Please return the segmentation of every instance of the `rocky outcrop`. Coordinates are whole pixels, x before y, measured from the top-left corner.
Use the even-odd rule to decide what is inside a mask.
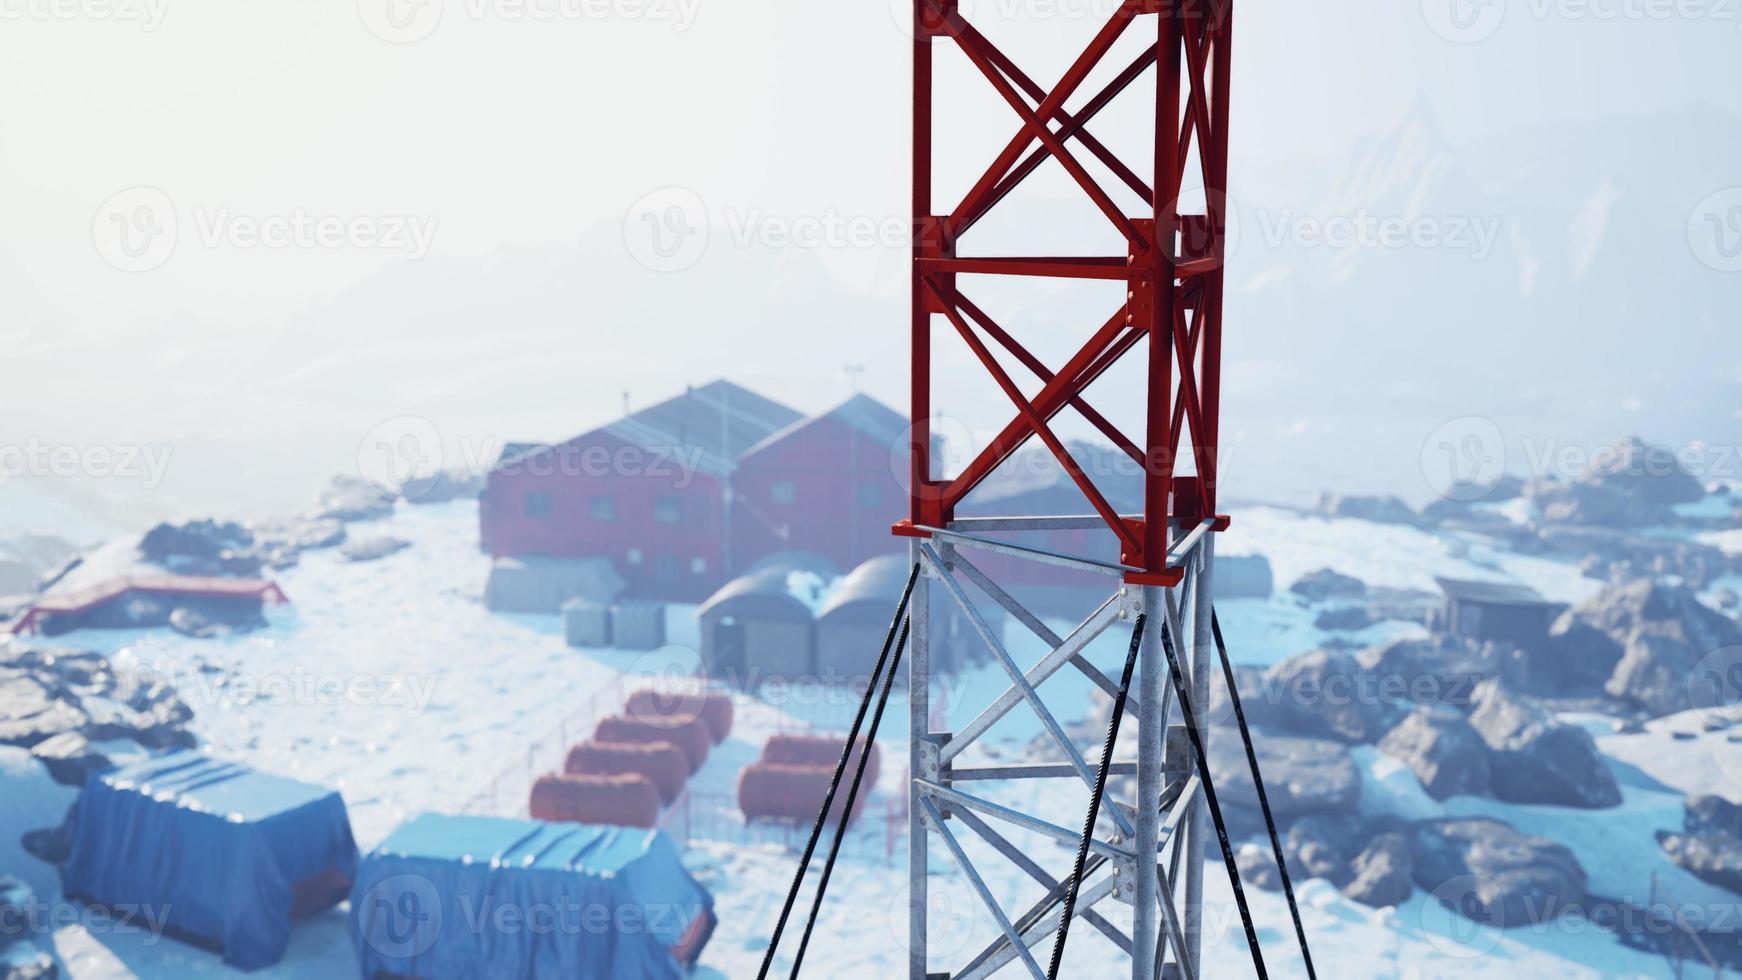
[[[195,740],[185,727],[193,714],[171,686],[147,673],[113,669],[106,658],[94,652],[27,646],[15,642],[0,646],[0,743],[33,750],[60,782],[82,786],[84,775],[108,763],[92,747],[94,743],[126,739],[151,749],[191,747]]]
[[[1319,650],[1298,655],[1273,666],[1266,674],[1266,687],[1279,697],[1277,717],[1289,730],[1307,735],[1329,737],[1356,744],[1373,744],[1404,716],[1392,692],[1383,689],[1373,674],[1364,670],[1354,656],[1347,653]]]
[[[1438,633],[1431,638],[1398,640],[1362,651],[1356,657],[1362,668],[1380,679],[1379,685],[1398,700],[1418,704],[1448,705],[1465,708],[1473,704],[1476,688],[1483,681],[1498,678],[1509,684],[1520,671],[1517,652],[1497,643],[1481,643]]]
[[[1255,746],[1270,802],[1279,823],[1284,825],[1313,814],[1349,815],[1355,812],[1360,801],[1361,776],[1346,746],[1333,741],[1289,736],[1268,732],[1254,732]],[[1245,750],[1236,737],[1211,738],[1209,752],[1211,771],[1221,803],[1245,826],[1262,826],[1261,813]]]
[[[1325,493],[1321,495],[1316,506],[1318,512],[1327,516],[1356,519],[1376,523],[1415,525],[1421,524],[1421,517],[1399,498],[1392,496],[1368,496]]]
[[[27,885],[11,875],[0,875],[0,980],[56,980],[60,975],[56,960],[32,937],[30,923],[38,920],[37,900]]]
[[[340,550],[343,557],[349,562],[364,562],[382,559],[410,547],[411,543],[403,539],[389,536],[378,536],[370,538],[354,539],[345,543]]]
[[[406,481],[401,489],[400,497],[411,504],[428,505],[445,503],[460,499],[477,499],[484,489],[485,480],[484,476],[453,472],[443,472],[427,476],[414,477]]]
[[[1493,795],[1502,801],[1588,808],[1604,808],[1619,805],[1622,799],[1618,783],[1589,734],[1583,729],[1554,720],[1547,712],[1531,702],[1506,692],[1493,682],[1486,682],[1477,691],[1477,707],[1470,717],[1471,725],[1490,749],[1489,763]]]
[[[1489,747],[1460,712],[1445,705],[1419,708],[1387,734],[1379,745],[1379,750],[1404,762],[1417,777],[1428,794],[1439,801],[1458,795],[1485,796],[1490,790]]]
[[[1498,820],[1475,818],[1423,821],[1412,829],[1411,854],[1413,883],[1455,911],[1481,923],[1510,929],[1542,922],[1584,902],[1587,876],[1569,848],[1545,838],[1527,835]]]
[[[1701,835],[1659,832],[1658,839],[1666,855],[1673,863],[1701,879],[1737,894],[1742,894],[1742,840],[1728,834],[1711,834]]]
[[[1733,649],[1735,661],[1742,661],[1742,632],[1730,618],[1703,605],[1690,589],[1641,579],[1608,587],[1586,602],[1562,615],[1551,630],[1548,668],[1572,680],[1587,681],[1608,668],[1604,688],[1611,694],[1658,716],[1698,707],[1730,706],[1742,698],[1742,692],[1732,680],[1731,662],[1715,663],[1711,660]]]
[[[1675,505],[1697,501],[1705,496],[1703,484],[1684,469],[1672,450],[1631,438],[1595,452],[1587,468],[1572,480],[1542,479],[1529,482],[1524,491],[1547,522],[1613,526],[1641,526],[1669,517]]]
[[[1359,579],[1326,568],[1305,575],[1289,587],[1291,592],[1310,601],[1350,600],[1364,597],[1367,593],[1367,585]]]
[[[1742,807],[1724,798],[1713,795],[1694,795],[1686,800],[1683,833],[1659,832],[1658,839],[1667,857],[1673,862],[1701,879],[1742,895]]]
[[[1353,862],[1353,878],[1343,889],[1344,896],[1374,908],[1397,906],[1407,899],[1414,892],[1412,847],[1409,838],[1401,833],[1386,833],[1372,840]]]
[[[254,542],[252,532],[238,523],[201,520],[182,524],[160,523],[144,534],[138,549],[145,559],[173,571],[183,574],[253,576],[261,570],[262,560],[253,552]]]
[[[384,495],[362,479],[342,475],[336,477],[319,496],[317,506],[318,516],[342,522],[350,522],[381,519],[392,515],[394,507],[394,499]]]

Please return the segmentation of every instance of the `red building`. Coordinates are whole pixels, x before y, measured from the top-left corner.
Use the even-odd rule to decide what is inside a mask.
[[[481,546],[491,556],[611,559],[628,584],[628,595],[700,602],[728,580],[730,568],[754,560],[733,555],[727,530],[734,524],[727,487],[736,460],[753,446],[802,419],[797,412],[729,382],[716,381],[555,446],[522,447],[505,454],[489,476],[480,503]]]
[[[766,438],[741,456],[733,480],[733,552],[746,562],[777,552],[797,549],[825,556],[847,570],[869,558],[904,550],[905,542],[893,537],[887,529],[906,501],[906,418],[870,397],[858,394],[830,412],[800,421]]]

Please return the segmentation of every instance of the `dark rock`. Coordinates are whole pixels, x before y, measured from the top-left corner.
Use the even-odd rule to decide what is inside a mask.
[[[71,819],[71,811],[69,810],[68,818],[55,827],[36,829],[25,832],[20,839],[25,852],[48,864],[57,866],[64,863],[70,855],[72,844],[70,829]]]
[[[1236,853],[1236,863],[1243,883],[1248,886],[1274,892],[1282,890],[1282,880],[1272,852],[1268,847],[1246,846],[1238,849]]]
[[[1687,833],[1696,835],[1713,834],[1727,834],[1742,840],[1742,807],[1722,797],[1710,794],[1689,796],[1685,804],[1684,828]]]
[[[81,733],[68,731],[39,743],[31,749],[32,756],[43,763],[56,783],[83,788],[89,776],[112,768],[112,762],[92,745]]]
[[[31,934],[29,924],[36,921],[36,899],[30,888],[17,878],[6,875],[0,877],[0,980],[53,980],[60,975],[55,959],[39,946],[36,937]]]
[[[176,607],[170,616],[168,625],[177,632],[194,638],[214,638],[261,628],[267,625],[262,609],[262,600],[251,597],[179,597]]]
[[[1359,631],[1372,625],[1374,621],[1370,612],[1363,606],[1348,606],[1326,610],[1317,617],[1314,624],[1316,628],[1328,631]]]
[[[1350,859],[1361,850],[1367,836],[1365,824],[1359,819],[1343,816],[1307,815],[1296,820],[1288,828],[1283,842],[1291,872],[1294,876],[1323,878],[1341,886],[1350,879]]]
[[[1318,512],[1330,516],[1355,519],[1378,523],[1418,525],[1422,522],[1420,516],[1400,499],[1393,496],[1368,496],[1325,493],[1321,495],[1316,508]]]
[[[1267,794],[1279,822],[1284,824],[1311,814],[1354,814],[1360,799],[1361,777],[1346,747],[1336,742],[1257,731],[1253,733],[1261,771],[1265,775]],[[1249,826],[1262,826],[1258,801],[1245,751],[1238,738],[1224,736],[1210,739],[1209,751],[1211,770],[1220,800],[1227,809],[1241,811]]]
[[[1336,599],[1357,599],[1366,596],[1367,586],[1359,579],[1338,573],[1327,568],[1307,574],[1292,585],[1289,591],[1313,601],[1324,601]]]
[[[352,562],[364,562],[378,560],[394,554],[411,546],[409,541],[389,536],[378,536],[364,539],[353,539],[345,543],[340,550],[345,559]]]
[[[1605,588],[1585,603],[1563,614],[1551,630],[1550,667],[1561,675],[1583,681],[1608,668],[1605,690],[1659,716],[1697,707],[1733,706],[1742,695],[1734,678],[1742,668],[1742,632],[1730,618],[1703,605],[1691,589],[1642,579]],[[1723,657],[1723,651],[1736,649],[1734,657]]]
[[[254,543],[252,533],[242,525],[232,522],[219,523],[208,519],[180,524],[160,523],[143,536],[139,547],[142,555],[157,564],[171,566],[179,559],[221,559],[226,553],[247,551]]]
[[[319,516],[343,522],[349,522],[380,519],[392,515],[395,499],[384,495],[365,482],[353,477],[338,476],[321,495],[318,501]]]
[[[1588,878],[1569,848],[1545,838],[1527,835],[1500,821],[1485,818],[1426,820],[1413,828],[1411,851],[1413,881],[1455,911],[1478,922],[1506,929],[1544,922],[1583,902]]]
[[[1389,732],[1379,744],[1380,750],[1406,763],[1429,795],[1439,801],[1458,795],[1483,796],[1490,790],[1489,748],[1462,714],[1448,706],[1421,707]]]
[[[1388,833],[1375,838],[1353,861],[1354,878],[1342,889],[1346,897],[1371,907],[1380,908],[1399,905],[1410,897],[1414,889],[1412,848],[1408,837],[1401,833]]]
[[[427,476],[414,477],[406,481],[401,490],[401,497],[409,503],[426,505],[445,503],[459,499],[477,499],[483,491],[485,481],[483,477],[455,472],[445,472]]]
[[[1538,706],[1505,692],[1496,683],[1486,682],[1478,690],[1476,708],[1469,721],[1490,749],[1491,783],[1495,797],[1507,802],[1544,804],[1588,808],[1604,808],[1619,805],[1622,799],[1618,783],[1589,734],[1583,729],[1554,720]]]
[[[1362,651],[1356,658],[1362,668],[1377,677],[1379,688],[1395,700],[1421,704],[1449,705],[1462,708],[1473,704],[1476,687],[1483,681],[1496,678],[1508,681],[1517,670],[1512,652],[1495,643],[1482,643],[1445,634],[1437,634],[1431,638],[1398,640]]]
[[[1671,450],[1631,438],[1596,453],[1587,469],[1572,480],[1534,480],[1524,490],[1548,522],[1613,526],[1641,526],[1670,517],[1674,505],[1699,501],[1706,495],[1703,485],[1683,468]]]
[[[1658,839],[1666,855],[1673,863],[1702,880],[1742,895],[1742,840],[1728,834],[1716,834],[1696,835],[1659,832]]]
[[[189,747],[195,742],[185,727],[193,713],[167,682],[145,672],[112,669],[106,658],[93,652],[15,645],[0,648],[0,743],[32,748],[69,733],[94,743],[128,738],[147,748]],[[62,757],[76,757],[70,739],[44,750]]]
[[[80,624],[83,628],[106,629],[135,629],[156,628],[168,625],[171,611],[166,604],[150,596],[133,595],[107,603],[89,611],[80,618]]]
[[[1269,668],[1266,682],[1281,695],[1279,716],[1288,723],[1286,727],[1303,734],[1326,736],[1357,744],[1373,744],[1404,716],[1392,692],[1384,690],[1374,675],[1362,669],[1353,654],[1321,650],[1297,655]]]

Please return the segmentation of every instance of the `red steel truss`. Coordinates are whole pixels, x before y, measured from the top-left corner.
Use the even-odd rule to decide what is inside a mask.
[[[1041,87],[958,11],[956,0],[915,0],[913,189],[911,513],[895,533],[921,537],[950,523],[959,502],[1032,437],[1041,439],[1119,540],[1128,582],[1172,586],[1179,573],[1167,567],[1170,519],[1187,531],[1215,514],[1225,242],[1231,0],[1124,0],[1051,90]],[[1078,257],[958,254],[961,238],[1049,158],[1058,162],[1127,243],[1126,255]],[[933,203],[933,44],[953,42],[1013,111],[1021,126],[952,211],[938,214]],[[1052,370],[964,294],[960,279],[973,276],[1036,276],[1124,282],[1126,299],[1065,364]],[[933,477],[930,443],[932,330],[945,324],[962,339],[1014,406],[1015,416],[958,475],[948,480]],[[1144,506],[1140,515],[1119,514],[1055,434],[1051,423],[1068,406],[1144,469]],[[1152,174],[1141,175],[1089,132],[1089,122],[1152,68],[1156,68]],[[1087,403],[1083,393],[1114,364],[1127,357],[1146,357],[1145,432],[1133,439]],[[1155,42],[1077,109],[1065,108],[1121,37],[1138,23],[1153,23]],[[1079,159],[1084,151],[1149,205],[1147,214],[1129,215],[1122,211]],[[1205,213],[1181,214],[1177,204],[1194,149],[1204,191]],[[1042,382],[1034,397],[1026,397],[990,349],[1000,346]],[[1188,431],[1194,475],[1176,475],[1176,459]]]

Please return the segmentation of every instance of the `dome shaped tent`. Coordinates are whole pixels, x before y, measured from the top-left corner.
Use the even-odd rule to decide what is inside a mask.
[[[726,584],[695,611],[700,624],[702,660],[711,676],[727,679],[740,686],[752,687],[771,676],[794,678],[811,676],[815,670],[813,625],[817,606],[821,603],[830,583],[840,576],[840,569],[826,558],[803,552],[786,552],[764,558],[742,576]]]

